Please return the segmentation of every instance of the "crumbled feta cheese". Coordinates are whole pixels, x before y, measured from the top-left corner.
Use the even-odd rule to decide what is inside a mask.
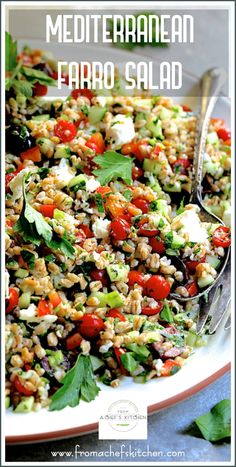
[[[113,346],[113,343],[111,342],[109,342],[105,344],[101,346],[100,345],[99,352],[102,353],[106,353],[109,349],[109,348]]]
[[[14,202],[19,199],[23,196],[23,179],[27,173],[34,171],[27,167],[19,172],[9,183],[8,185],[10,188],[13,194],[12,195],[12,201]]]
[[[94,221],[92,228],[93,231],[96,238],[101,239],[107,238],[108,236],[108,230],[110,223],[110,221],[106,219],[102,219],[98,218]]]
[[[9,284],[10,276],[8,272],[9,271],[5,271],[5,298],[9,298]]]
[[[158,359],[153,362],[154,364],[154,366],[157,372],[157,376],[161,376],[161,372],[163,365],[163,363],[161,359]]]
[[[22,320],[29,322],[41,322],[42,320],[47,322],[52,323],[56,321],[58,316],[50,314],[39,317],[37,314],[37,308],[35,304],[30,304],[28,308],[26,309],[21,309],[19,313],[19,318]]]
[[[94,192],[100,185],[100,183],[92,177],[91,177],[86,180],[86,191],[90,192]]]
[[[55,173],[59,181],[64,184],[65,187],[69,182],[75,175],[75,170],[73,169],[69,166],[69,162],[64,158],[62,158],[58,166],[56,166],[52,167],[53,172]]]
[[[187,234],[188,238],[188,241],[193,242],[201,243],[206,241],[208,237],[208,234],[206,229],[201,222],[199,217],[196,212],[192,209],[188,209],[175,218],[172,224],[172,228],[175,228],[175,225],[180,225],[179,231],[180,235]]]
[[[133,122],[132,118],[121,114],[117,114],[112,120],[109,127],[106,132],[106,139],[110,145],[111,149],[116,149],[120,148],[124,144],[130,142],[135,136],[135,131]]]

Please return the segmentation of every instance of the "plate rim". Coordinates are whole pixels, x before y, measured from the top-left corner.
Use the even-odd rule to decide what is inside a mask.
[[[44,442],[49,442],[54,440],[67,439],[92,433],[98,431],[98,422],[82,425],[76,427],[53,431],[22,435],[5,436],[5,443],[11,445],[30,444]],[[152,405],[148,406],[148,415],[149,415],[173,406],[178,403],[183,401],[199,392],[217,380],[231,369],[231,361],[230,360],[222,367],[216,370],[214,373],[190,387],[174,395]],[[192,80],[199,80],[199,77],[190,71],[183,69],[183,74],[187,75]],[[138,51],[139,52],[134,52],[135,56],[145,59],[154,59],[151,55],[146,55]],[[16,41],[36,42],[40,42],[41,38],[32,39],[19,37]],[[118,49],[114,49],[114,53],[128,55],[129,51]],[[220,97],[224,99],[230,107],[231,101],[230,97],[220,94]],[[99,46],[99,48],[106,51],[108,47]],[[155,64],[156,63],[160,63],[161,59],[155,58]],[[48,99],[52,100],[56,97],[50,97],[49,95]],[[91,49],[95,48],[91,45],[87,45]]]

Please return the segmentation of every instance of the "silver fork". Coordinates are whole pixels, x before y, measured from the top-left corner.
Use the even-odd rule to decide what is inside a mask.
[[[200,334],[204,327],[208,318],[211,317],[209,328],[209,334],[213,334],[216,330],[222,321],[225,316],[227,315],[231,298],[231,292],[230,273],[231,271],[230,262],[226,266],[223,277],[209,293],[206,302],[203,296],[200,299],[200,308],[198,320],[196,328],[196,333]],[[231,327],[231,319],[230,314],[224,326],[225,331]]]

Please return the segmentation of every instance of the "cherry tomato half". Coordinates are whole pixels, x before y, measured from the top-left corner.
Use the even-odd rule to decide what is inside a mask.
[[[50,314],[52,314],[52,310],[50,306],[48,301],[44,299],[41,299],[38,304],[38,315],[39,317],[44,316]]]
[[[144,175],[144,172],[142,168],[135,166],[132,169],[132,180],[136,180],[140,178]]]
[[[90,273],[92,280],[97,281],[101,281],[102,284],[105,288],[108,284],[107,274],[105,269],[100,270],[96,269],[92,269]]]
[[[101,194],[102,198],[106,196],[107,195],[109,194],[107,193],[112,193],[112,191],[110,187],[106,186],[102,186],[98,187],[95,191],[96,193]]]
[[[105,150],[105,143],[102,134],[99,132],[97,132],[93,134],[86,143],[85,145],[96,152],[98,154],[103,154]]]
[[[142,162],[147,155],[144,154],[142,150],[142,146],[147,146],[148,144],[148,142],[144,140],[141,140],[135,143],[134,142],[128,143],[122,146],[121,152],[125,155],[134,154],[137,159],[141,162]]]
[[[231,139],[231,133],[229,129],[223,128],[219,128],[217,131],[217,133],[218,137],[224,141],[229,140],[227,139]]]
[[[74,139],[77,133],[77,129],[75,125],[73,123],[66,120],[59,120],[57,124],[55,125],[54,130],[54,134],[63,142],[69,142]]]
[[[163,303],[159,301],[157,306],[154,308],[147,306],[142,308],[141,314],[148,316],[156,315],[156,314],[160,313],[163,307]]]
[[[152,247],[152,251],[159,254],[163,254],[165,251],[166,250],[164,241],[158,237],[152,237],[151,239],[150,237],[149,243],[151,246]]]
[[[86,238],[90,238],[94,237],[94,235],[90,228],[87,225],[81,224],[77,227],[83,231],[86,237]]]
[[[230,246],[231,244],[230,231],[229,227],[223,226],[218,226],[220,227],[216,228],[214,232],[213,231],[212,240],[213,244],[217,247],[221,247],[226,248]]]
[[[177,172],[181,174],[181,175],[186,174],[186,171],[189,166],[190,168],[190,161],[187,159],[179,158],[174,162],[173,167],[176,173]]]
[[[55,210],[57,206],[52,204],[48,205],[41,205],[39,209],[42,215],[49,218],[53,218],[54,213],[54,209]]]
[[[78,97],[83,96],[87,98],[91,101],[91,100],[94,96],[93,92],[89,89],[85,88],[80,88],[82,89],[74,89],[71,93],[71,97],[72,95],[73,99],[77,99]]]
[[[186,263],[185,263],[187,268],[190,272],[194,272],[195,271],[198,264],[203,263],[206,261],[206,254],[201,260],[197,261],[193,260],[194,261],[186,261]]]
[[[180,364],[175,361],[176,360],[169,359],[168,360],[167,359],[162,367],[161,372],[162,377],[163,376],[169,376],[174,373],[174,368],[177,367],[176,369],[180,368]]]
[[[6,314],[10,313],[18,304],[19,298],[18,292],[13,288],[11,286],[9,289],[9,298],[6,299],[7,306],[6,309]]]
[[[135,198],[137,199],[132,200],[132,204],[134,204],[137,208],[141,209],[142,213],[144,214],[148,212],[149,212],[150,204],[149,202],[145,200],[140,198]]]
[[[144,281],[144,276],[141,272],[133,270],[128,273],[128,283],[130,287],[131,287],[136,284],[141,285],[139,286],[144,286],[145,280]]]
[[[111,309],[110,309],[106,316],[109,317],[116,318],[120,320],[121,321],[126,321],[126,319],[122,312],[115,308]]]
[[[21,383],[19,378],[17,374],[14,379],[14,384],[17,391],[26,396],[30,396],[35,392],[37,392],[28,389]]]
[[[73,335],[69,336],[66,340],[66,346],[67,350],[72,350],[80,346],[81,343],[83,339],[81,335],[78,333],[74,333]]]
[[[43,96],[47,94],[48,88],[46,85],[43,85],[38,82],[36,82],[33,87],[33,96]]]
[[[90,339],[96,338],[99,334],[104,328],[104,323],[102,319],[94,314],[88,314],[90,313],[86,314],[79,320],[78,325],[78,329],[80,333],[81,333],[83,337]]]
[[[185,285],[186,288],[188,292],[191,297],[197,295],[198,293],[198,288],[196,283],[193,279],[193,281],[191,281]]]
[[[146,287],[147,295],[155,299],[156,300],[161,300],[166,298],[169,294],[171,288],[169,283],[168,282],[163,276],[159,275],[153,275],[152,277],[148,279],[146,283]]]
[[[128,236],[130,233],[130,226],[126,220],[119,218],[112,220],[110,226],[110,232],[112,237],[116,240],[125,240]]]
[[[149,229],[142,227],[141,226],[138,232],[139,235],[149,237],[154,237],[158,235],[159,231],[158,229]]]

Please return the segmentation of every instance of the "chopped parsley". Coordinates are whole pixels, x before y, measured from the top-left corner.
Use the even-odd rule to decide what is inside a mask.
[[[114,151],[110,150],[104,153],[103,155],[99,155],[94,158],[94,162],[100,166],[100,168],[93,171],[93,173],[98,179],[101,185],[106,185],[112,180],[122,179],[126,183],[131,186],[132,182],[132,163],[133,159],[129,157],[126,157]]]

